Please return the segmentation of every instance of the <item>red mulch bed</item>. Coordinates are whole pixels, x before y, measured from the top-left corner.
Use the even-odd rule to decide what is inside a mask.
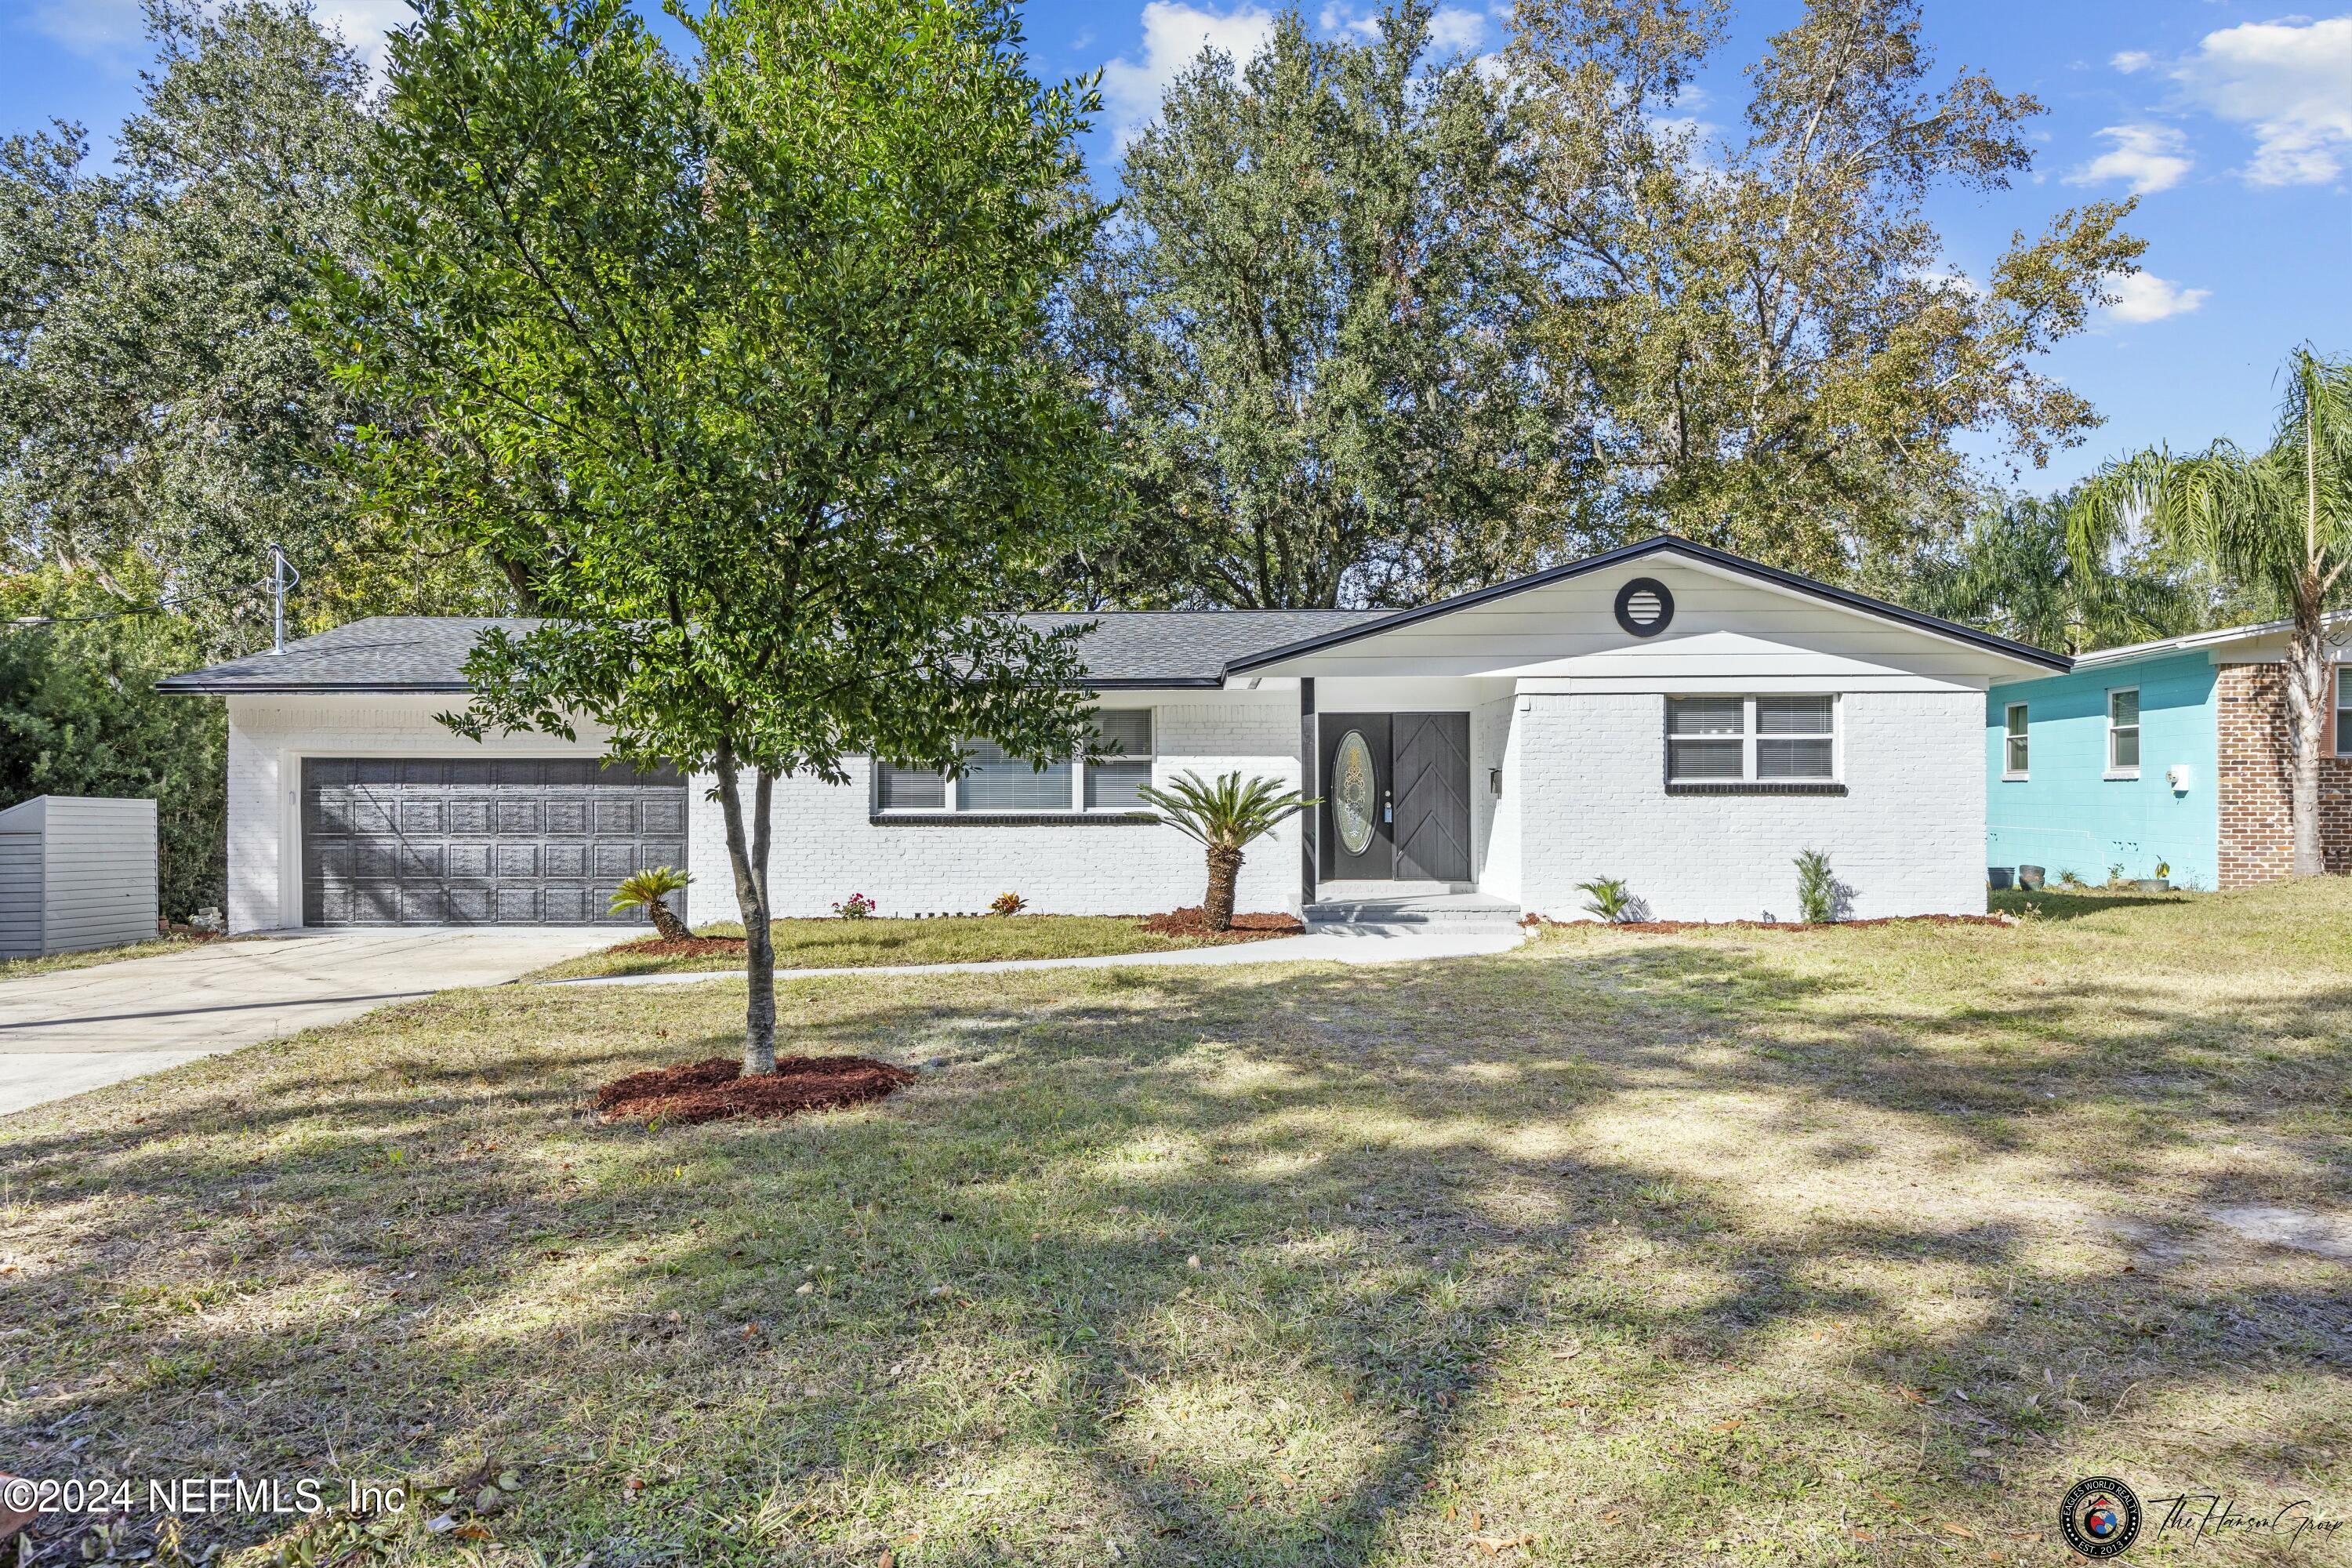
[[[866,1057],[780,1057],[774,1073],[744,1079],[739,1058],[718,1057],[628,1075],[604,1085],[596,1093],[594,1104],[607,1121],[637,1120],[689,1124],[736,1117],[772,1118],[855,1105],[881,1098],[917,1079],[914,1073]]]
[[[703,956],[718,954],[742,955],[746,946],[746,939],[740,937],[691,936],[675,940],[654,937],[637,940],[617,946],[614,952],[633,956]]]
[[[1671,933],[1694,931],[1748,930],[1780,932],[1800,932],[1834,929],[1916,924],[1967,925],[2006,927],[2014,922],[1996,915],[1971,916],[1945,914],[1930,914],[1910,917],[1885,917],[1823,923],[1738,921],[1719,922],[1665,921],[1619,922],[1549,921],[1533,914],[1524,917],[1521,924],[1565,926],[1608,923],[1612,930],[1647,933]]]
[[[1143,918],[1138,924],[1140,930],[1152,934],[1173,937],[1201,936],[1222,942],[1244,942],[1305,934],[1306,927],[1298,918],[1284,913],[1235,913],[1229,930],[1220,932],[1211,929],[1200,906],[1192,906]]]

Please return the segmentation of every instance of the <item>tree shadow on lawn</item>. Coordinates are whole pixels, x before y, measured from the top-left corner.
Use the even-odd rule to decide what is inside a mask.
[[[2291,1453],[2337,1445],[2345,1431],[2340,1278],[2298,1260],[2145,1245],[2195,1183],[2083,1152],[2153,1110],[2197,1139],[2279,1130],[2254,1099],[2182,1109],[2165,1084],[2208,1054],[2104,995],[1996,1001],[1956,1025],[1836,1005],[1841,988],[1756,950],[1528,955],[1391,972],[1153,970],[792,986],[784,1002],[798,1045],[950,1064],[898,1100],[841,1117],[661,1133],[584,1120],[584,1092],[619,1070],[728,1049],[739,993],[451,999],[306,1038],[142,1127],[6,1140],[4,1313],[24,1368],[0,1411],[0,1447],[38,1474],[110,1465],[155,1471],[449,1472],[488,1457],[533,1467],[496,1536],[622,1561],[675,1547],[691,1560],[943,1563],[1142,1561],[1414,1563],[1527,1550],[1639,1563],[1687,1554],[1695,1505],[1722,1539],[1814,1562],[1843,1554],[1942,1561],[1937,1521],[2047,1539],[2053,1478],[2090,1454],[2204,1483],[2292,1478]],[[2177,1427],[2221,1418],[2238,1435],[2190,1474]],[[2331,990],[2292,1005],[2339,1028],[2352,997]],[[2066,1043],[2068,1016],[2105,1018],[2096,1041]],[[2286,1370],[2298,1392],[2243,1393]]]

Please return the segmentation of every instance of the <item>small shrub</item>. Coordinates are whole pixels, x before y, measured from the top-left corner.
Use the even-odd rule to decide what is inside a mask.
[[[2063,886],[2071,887],[2081,887],[2082,883],[2079,874],[2072,868],[2063,868],[2056,875],[2056,881]]]
[[[1015,892],[1006,891],[996,896],[988,906],[990,913],[1000,916],[1009,916],[1018,914],[1026,907],[1026,900]]]
[[[2119,885],[2124,881],[2125,867],[2120,863],[2110,863],[2106,868],[2106,885],[2112,888]]]
[[[861,892],[854,892],[845,900],[835,903],[832,907],[835,914],[843,920],[857,920],[868,918],[875,913],[877,907],[876,901]]]
[[[1798,877],[1798,894],[1801,920],[1811,924],[1834,923],[1840,919],[1843,890],[1839,884],[1826,852],[1816,848],[1801,852],[1794,860]]]
[[[1622,923],[1638,918],[1640,903],[1622,879],[1607,878],[1594,879],[1579,884],[1579,890],[1589,895],[1584,910],[1608,923]]]
[[[2160,859],[2155,865],[2153,874],[2157,879],[2169,879],[2171,868],[2167,861]]]
[[[638,870],[619,883],[610,901],[609,911],[616,914],[629,909],[644,908],[661,939],[671,941],[686,940],[692,933],[666,904],[667,895],[684,889],[693,880],[689,875],[667,865]]]

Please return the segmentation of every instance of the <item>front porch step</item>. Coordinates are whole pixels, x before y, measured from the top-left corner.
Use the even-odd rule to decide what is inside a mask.
[[[1450,930],[1513,928],[1523,914],[1520,905],[1491,895],[1471,892],[1430,891],[1385,894],[1378,897],[1320,898],[1306,906],[1303,917],[1309,928],[1353,925],[1394,925]]]

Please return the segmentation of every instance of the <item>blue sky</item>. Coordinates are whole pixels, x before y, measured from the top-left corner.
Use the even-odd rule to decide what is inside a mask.
[[[2158,441],[2193,447],[2220,435],[2258,441],[2275,405],[2274,371],[2287,349],[2307,338],[2326,353],[2352,353],[2352,13],[2341,0],[2306,14],[2282,11],[2255,0],[1927,0],[1927,30],[1945,73],[1964,64],[1986,69],[2004,90],[2033,92],[2051,110],[2035,125],[2036,169],[2007,194],[1940,201],[1935,208],[1954,263],[1979,279],[2015,229],[2037,232],[2069,204],[2137,192],[2143,201],[2132,225],[2151,245],[2121,303],[2043,363],[2097,405],[2107,424],[2021,483],[2037,490],[2074,479],[2105,458]],[[1120,130],[1150,114],[1160,87],[1206,39],[1244,53],[1271,21],[1265,0],[1034,0],[1024,8],[1039,72],[1055,77],[1102,69],[1109,113],[1087,150],[1103,184],[1112,184]],[[0,0],[0,134],[68,118],[86,122],[100,143],[133,101],[142,61],[137,0]],[[1723,62],[1688,112],[1735,122],[1742,99],[1738,69],[1800,11],[1795,0],[1745,0]],[[1507,32],[1507,5],[1446,0],[1439,28],[1449,44],[1475,53],[1499,47]],[[370,46],[407,14],[404,0],[320,0],[319,10]],[[1363,25],[1375,7],[1345,0],[1310,0],[1306,10],[1328,32]]]

